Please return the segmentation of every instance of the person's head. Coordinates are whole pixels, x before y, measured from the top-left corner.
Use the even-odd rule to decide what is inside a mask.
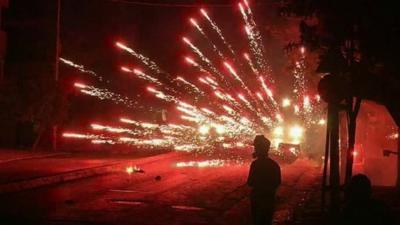
[[[370,180],[366,175],[362,174],[358,174],[354,176],[353,176],[347,186],[346,193],[346,197],[349,201],[356,202],[362,202],[370,199],[372,186]]]
[[[254,140],[254,144],[253,142],[254,147],[254,151],[253,156],[256,157],[267,156],[268,152],[270,148],[270,144],[271,144],[269,140],[263,135],[257,135]]]

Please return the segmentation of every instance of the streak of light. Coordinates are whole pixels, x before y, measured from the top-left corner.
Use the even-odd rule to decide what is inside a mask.
[[[176,167],[201,167],[199,168],[208,167],[220,167],[224,166],[225,162],[224,160],[207,160],[203,161],[198,161],[180,162],[176,163]]]
[[[135,51],[124,44],[120,42],[116,42],[115,45],[119,48],[127,52],[138,59],[145,65],[154,71],[158,73],[163,73],[156,63],[151,60],[147,57]]]

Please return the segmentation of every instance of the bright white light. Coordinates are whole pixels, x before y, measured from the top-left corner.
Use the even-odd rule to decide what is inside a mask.
[[[221,134],[225,133],[225,127],[223,125],[215,124],[214,127],[216,128],[216,132],[219,134]]]
[[[236,145],[238,147],[244,147],[244,143],[240,142],[237,142]]]
[[[294,139],[298,139],[302,137],[303,133],[303,128],[297,125],[296,125],[292,127],[291,127],[289,131],[289,135]]]
[[[284,129],[281,127],[276,127],[273,132],[274,135],[278,137],[283,136],[284,132]]]
[[[86,88],[88,87],[84,84],[76,82],[75,84],[74,82],[74,86],[80,88]]]
[[[290,99],[286,98],[285,97],[282,101],[282,107],[287,107],[291,105],[291,103]]]
[[[222,144],[223,148],[231,148],[232,146],[232,144],[228,143],[224,143]]]
[[[129,174],[132,174],[134,172],[134,168],[131,166],[130,166],[126,168],[126,172]]]
[[[245,118],[247,117],[242,117],[240,120],[240,122],[244,124],[248,124],[250,122],[249,119]]]
[[[307,96],[305,96],[303,102],[304,107],[310,107],[310,98]]]
[[[298,105],[294,105],[294,113],[297,114],[300,112],[300,109]]]
[[[300,51],[303,55],[305,52],[305,47],[303,45],[300,49]]]
[[[281,115],[280,114],[276,114],[276,118],[278,121],[279,122],[283,122],[283,119]]]
[[[204,135],[208,133],[210,129],[208,126],[204,125],[203,125],[199,127],[199,130],[200,134]]]
[[[321,99],[320,95],[316,94],[318,95],[315,95],[315,98],[318,103]]]
[[[326,124],[326,120],[324,119],[320,119],[318,122],[319,125],[325,125]]]

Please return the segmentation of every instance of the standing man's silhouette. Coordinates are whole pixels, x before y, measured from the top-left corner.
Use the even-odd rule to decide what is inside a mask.
[[[272,219],[274,208],[275,194],[278,187],[281,183],[281,175],[280,166],[273,160],[268,157],[268,152],[270,148],[270,141],[262,135],[257,135],[254,140],[254,151],[253,155],[256,159],[251,164],[247,184],[252,188],[250,200],[251,200],[251,209],[254,225],[268,225],[272,223]]]

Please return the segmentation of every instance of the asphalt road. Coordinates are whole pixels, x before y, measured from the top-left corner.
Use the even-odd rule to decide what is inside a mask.
[[[136,165],[144,170],[144,173],[135,173],[129,174],[125,171],[117,171],[111,174],[74,181],[0,196],[0,224],[66,224],[70,225],[91,224],[134,224],[149,225],[166,224],[170,225],[213,224],[245,225],[250,223],[248,195],[249,191],[245,184],[248,171],[248,160],[241,163],[234,161],[224,161],[224,166],[214,167],[187,167],[181,168],[176,166],[176,162],[186,162],[194,160],[205,160],[190,154],[183,153],[166,154],[158,160]],[[313,162],[306,160],[299,160],[289,165],[282,165],[283,184],[278,191],[276,219],[277,223],[289,218],[291,211],[303,201],[307,193],[311,192],[320,171]],[[126,162],[126,167],[136,166]]]

